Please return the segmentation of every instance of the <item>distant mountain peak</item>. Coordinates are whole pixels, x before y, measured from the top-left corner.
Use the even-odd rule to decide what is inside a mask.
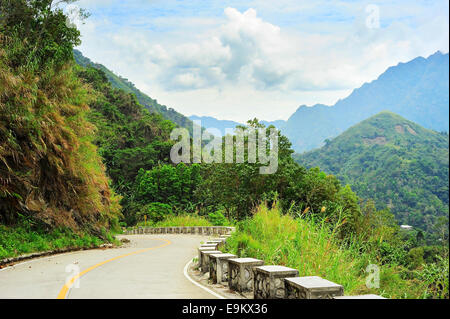
[[[377,114],[384,110],[388,110],[429,129],[449,132],[449,54],[438,51],[426,58],[418,57],[408,62],[398,64],[389,68],[376,79],[357,88],[347,97],[338,101],[334,106],[319,104],[312,106],[301,105],[281,129],[283,134],[291,140],[294,150],[299,153],[323,146],[325,140],[335,137],[357,123]]]
[[[322,148],[294,156],[298,163],[307,167],[318,167],[327,173],[337,176],[343,183],[351,185],[352,189],[363,199],[374,199],[379,209],[390,208],[400,222],[430,231],[430,221],[441,216],[448,216],[449,135],[429,130],[390,111],[383,111],[349,128],[333,139],[328,141]]]

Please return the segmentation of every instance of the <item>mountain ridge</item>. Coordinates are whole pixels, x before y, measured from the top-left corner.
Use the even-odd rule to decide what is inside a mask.
[[[402,62],[388,68],[374,80],[365,83],[360,87],[355,89],[346,97],[337,101],[334,105],[317,104],[310,106],[302,105],[285,121],[260,121],[267,126],[272,124],[279,129],[289,138],[293,145],[293,149],[299,153],[312,150],[324,145],[325,140],[335,137],[352,126],[384,110],[389,110],[423,126],[438,131],[449,131],[448,117],[449,113],[449,95],[448,91],[449,77],[448,72],[449,54],[438,51],[428,57],[417,57],[407,62]],[[202,119],[206,126],[219,128],[229,127],[230,123],[239,123],[234,121],[223,121],[213,117],[192,116],[189,118]]]
[[[325,140],[336,136],[355,124],[384,110],[389,110],[423,126],[438,131],[449,131],[449,93],[448,89],[449,79],[449,54],[438,51],[427,58],[418,57],[408,62],[402,62],[390,67],[375,80],[365,83],[360,87],[353,90],[351,94],[345,98],[341,99],[332,106],[317,104],[313,106],[300,106],[297,110],[288,120],[285,126],[281,128],[283,132],[291,141],[295,150],[299,152],[307,151],[321,146]]]
[[[365,199],[373,198],[379,209],[390,208],[400,222],[431,231],[432,221],[440,217],[448,217],[448,175],[449,135],[427,129],[392,112],[384,111],[351,127],[332,140],[328,140],[322,148],[305,153],[295,155],[296,162],[307,167],[319,167],[325,172],[335,175],[345,184],[350,184],[353,190],[361,197]]]
[[[84,67],[90,66],[103,71],[114,88],[121,89],[128,93],[133,93],[141,104],[150,111],[160,113],[165,118],[173,122],[179,126],[192,131],[192,122],[189,118],[173,109],[158,103],[157,100],[150,97],[141,91],[130,81],[116,74],[103,65],[98,63],[95,63],[83,55],[81,51],[74,49],[73,51],[75,60],[78,64]]]

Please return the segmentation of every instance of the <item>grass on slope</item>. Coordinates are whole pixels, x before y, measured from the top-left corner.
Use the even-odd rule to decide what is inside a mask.
[[[0,225],[0,260],[7,258],[19,256],[25,254],[37,252],[43,252],[57,249],[76,248],[93,248],[98,247],[104,243],[117,243],[110,233],[104,231],[103,234],[104,239],[85,233],[77,233],[68,228],[56,228],[49,231],[37,227],[33,227],[28,223],[23,222],[17,226],[11,227]]]
[[[380,289],[367,289],[366,284],[367,275],[364,270],[371,262],[369,257],[360,252],[356,244],[344,246],[340,244],[332,231],[326,226],[307,219],[295,219],[288,215],[282,215],[278,206],[270,209],[263,205],[259,207],[255,214],[252,218],[238,224],[237,232],[233,234],[227,244],[227,250],[241,257],[251,257],[264,260],[266,265],[285,265],[299,270],[300,276],[318,276],[339,284],[344,285],[345,295],[352,295],[373,293],[392,298],[421,298],[425,289],[418,281],[403,279],[401,274],[395,266],[391,265],[380,266]]]

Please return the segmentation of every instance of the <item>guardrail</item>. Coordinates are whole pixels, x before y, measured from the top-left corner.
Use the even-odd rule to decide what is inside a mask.
[[[228,285],[229,289],[240,293],[253,292],[253,299],[386,299],[377,295],[344,296],[344,287],[340,285],[317,276],[308,276],[300,277],[298,270],[279,265],[266,265],[263,260],[251,258],[239,258],[235,255],[220,251],[225,245],[227,240],[235,230],[235,227],[217,226],[187,226],[183,227],[140,227],[124,232],[129,235],[136,234],[184,234],[217,235],[219,236],[198,247],[198,266],[202,273],[209,273],[209,278],[213,284],[223,284]]]
[[[198,266],[202,273],[209,273],[209,279],[214,284],[227,284],[230,290],[236,291],[240,293],[253,292],[253,299],[386,299],[377,295],[344,296],[344,287],[340,285],[317,276],[310,276],[300,277],[298,270],[283,266],[273,265],[265,265],[263,260],[251,258],[239,258],[235,255],[220,251],[221,247],[225,246],[227,240],[230,236],[228,234],[217,238],[219,239],[209,241],[198,248]]]
[[[182,226],[178,227],[140,227],[123,232],[128,235],[139,234],[188,234],[211,235],[222,235],[227,234],[235,230],[235,227],[221,226]]]

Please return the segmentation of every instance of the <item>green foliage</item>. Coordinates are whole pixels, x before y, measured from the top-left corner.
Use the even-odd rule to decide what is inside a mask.
[[[73,229],[81,228],[101,236],[99,229],[116,225],[120,211],[119,199],[109,187],[109,181],[105,173],[103,164],[95,146],[91,143],[94,127],[86,119],[88,92],[75,75],[71,63],[56,67],[52,63],[40,69],[21,67],[16,69],[15,53],[28,47],[20,39],[5,39],[0,36],[1,47],[0,54],[0,223],[15,224],[19,213],[29,216],[44,222],[50,227],[69,227]]]
[[[365,199],[373,198],[378,209],[390,208],[399,222],[415,226],[435,235],[434,240],[448,238],[448,211],[449,143],[448,134],[442,134],[425,129],[392,113],[384,112],[353,127],[334,139],[321,149],[304,154],[295,156],[300,164],[310,167],[319,167],[325,171],[336,175],[344,183],[352,185],[352,189],[361,197]]]
[[[193,192],[200,180],[200,166],[197,164],[190,166],[181,163],[176,166],[164,165],[156,167],[148,171],[140,170],[136,179],[135,188],[135,200],[142,203],[155,202],[163,202],[169,204],[175,209],[185,207],[193,200]]]
[[[195,207],[194,191],[199,184],[200,178],[200,165],[195,164],[190,166],[181,163],[176,166],[168,165],[161,165],[149,170],[140,169],[133,188],[133,210],[140,210],[140,207],[146,207],[156,202],[167,205],[176,213],[182,212],[186,210],[192,212]]]
[[[348,186],[343,188],[337,178],[329,176],[317,169],[307,170],[294,162],[291,156],[293,152],[289,140],[279,133],[278,162],[278,169],[275,174],[261,175],[259,169],[262,165],[259,161],[255,164],[247,163],[248,151],[244,152],[245,162],[241,164],[204,164],[201,171],[202,175],[201,183],[197,188],[194,195],[201,204],[200,212],[209,212],[223,209],[226,217],[230,220],[241,220],[246,218],[256,206],[265,201],[270,204],[277,200],[286,211],[290,209],[305,210],[310,214],[319,215],[326,206],[326,215],[330,217],[338,216],[337,208],[342,207],[344,212],[350,216],[359,214],[358,199]],[[261,127],[262,125],[256,119],[248,122],[248,127]],[[245,150],[249,139],[245,138]]]
[[[37,225],[29,220],[22,220],[12,227],[0,225],[0,260],[6,258],[13,257],[34,252],[47,251],[58,249],[75,248],[92,248],[99,247],[102,243],[114,241],[109,232],[104,232],[104,240],[85,232],[75,232],[69,228],[55,228],[50,231],[41,225]]]
[[[163,163],[169,162],[170,147],[174,144],[169,139],[169,135],[175,124],[163,119],[161,115],[149,112],[137,101],[135,96],[120,90],[112,88],[104,72],[91,67],[86,68],[78,67],[77,74],[85,83],[90,85],[91,89],[90,93],[92,98],[89,104],[91,110],[88,115],[89,119],[98,128],[93,141],[99,147],[98,151],[102,157],[108,174],[113,182],[113,187],[123,198],[121,202],[126,220],[130,224],[135,223],[138,213],[148,204],[153,201],[135,201],[136,192],[135,181],[139,172],[152,169]],[[161,200],[154,200],[160,202],[165,202]]]
[[[255,212],[252,218],[247,219],[238,223],[237,230],[227,242],[227,251],[234,253],[241,257],[250,257],[262,259],[268,264],[285,265],[299,270],[300,276],[320,276],[344,286],[347,295],[374,293],[391,298],[417,298],[426,297],[423,293],[425,286],[416,278],[406,278],[408,273],[403,267],[391,263],[385,264],[379,262],[380,257],[374,256],[374,250],[368,251],[356,238],[343,242],[337,235],[336,227],[340,225],[329,225],[323,220],[316,220],[314,216],[294,218],[289,215],[283,215],[279,205],[274,205],[271,209],[262,204]],[[380,268],[380,289],[370,289],[365,286],[366,278],[365,268],[370,264],[377,264]]]
[[[152,223],[156,223],[161,221],[169,217],[173,214],[172,209],[170,205],[157,202],[153,202],[144,206],[140,212],[138,212],[137,216],[140,221],[144,220],[144,216],[147,216],[148,220]]]
[[[50,64],[60,65],[65,63],[72,59],[73,55],[72,51],[73,47],[80,44],[80,33],[76,28],[71,26],[66,23],[67,18],[59,7],[57,6],[62,3],[71,3],[76,1],[70,0],[64,0],[57,3],[52,0],[2,0],[0,3],[0,32],[6,37],[19,39],[23,40],[23,46],[18,48],[11,53],[10,62],[13,68],[26,66],[28,69],[44,67]]]
[[[229,221],[227,219],[223,214],[222,211],[218,210],[219,211],[212,212],[208,214],[208,220],[215,226],[225,226],[229,225]]]
[[[448,250],[445,256],[438,256],[438,261],[434,263],[424,264],[423,270],[417,271],[418,276],[426,285],[427,289],[425,295],[430,298],[442,298],[449,299],[449,263]]]

